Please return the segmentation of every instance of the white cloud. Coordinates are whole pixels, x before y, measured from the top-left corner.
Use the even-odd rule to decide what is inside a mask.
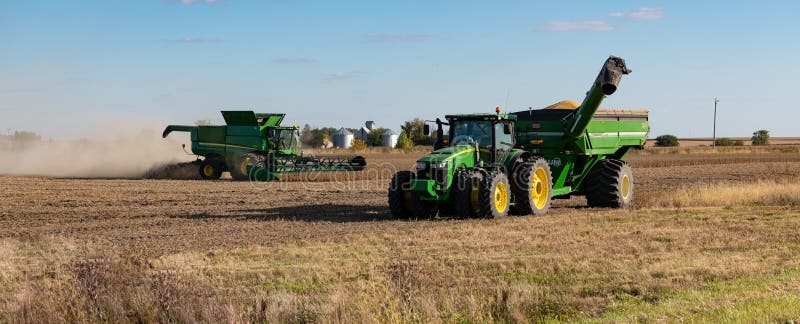
[[[316,60],[308,58],[300,57],[286,57],[282,58],[276,58],[272,60],[273,63],[282,64],[293,64],[308,63],[312,63],[316,62]]]
[[[556,21],[552,21],[541,27],[540,30],[550,32],[573,31],[595,31],[593,32],[610,31],[616,29],[616,27],[604,21],[576,21],[570,22]]]
[[[341,81],[351,79],[356,77],[362,74],[361,72],[357,71],[352,71],[350,72],[340,72],[327,74],[323,76],[322,82],[329,83],[327,82]]]
[[[374,33],[369,33],[365,35],[368,42],[393,42],[397,41],[414,42],[419,42],[429,40],[434,37],[432,35],[420,34],[396,34]]]
[[[612,12],[607,15],[610,17],[623,17],[627,18],[631,20],[639,21],[648,20],[656,20],[663,19],[665,15],[664,13],[664,9],[659,7],[644,7],[628,12]]]

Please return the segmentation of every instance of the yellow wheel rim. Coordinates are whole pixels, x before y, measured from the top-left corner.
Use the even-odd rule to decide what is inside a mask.
[[[470,192],[470,200],[471,206],[473,211],[477,211],[480,210],[480,205],[479,196],[480,190],[478,185],[474,184],[471,189]]]
[[[503,182],[499,182],[495,188],[494,193],[494,204],[497,211],[503,211],[507,208],[509,196],[508,189],[507,185]]]
[[[247,173],[247,166],[249,165],[250,159],[249,157],[248,157],[244,159],[240,166],[240,173],[246,175]]]
[[[531,199],[533,202],[536,209],[543,209],[546,205],[548,200],[550,187],[548,178],[547,173],[544,168],[537,168],[531,178]]]
[[[208,177],[210,177],[213,175],[214,171],[214,170],[213,166],[209,165],[205,165],[203,168],[203,174]]]
[[[629,197],[630,193],[631,182],[629,176],[627,175],[623,175],[621,186],[621,193],[623,198],[626,199]]]

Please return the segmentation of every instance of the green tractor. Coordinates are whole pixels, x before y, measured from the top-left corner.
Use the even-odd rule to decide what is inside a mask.
[[[393,176],[388,193],[388,203],[393,216],[399,218],[432,218],[440,212],[466,218],[502,218],[510,213],[520,215],[548,213],[552,198],[568,198],[572,195],[585,195],[591,206],[624,207],[629,206],[633,198],[633,175],[630,167],[622,160],[630,149],[643,147],[649,130],[646,111],[597,111],[603,98],[614,93],[622,76],[630,73],[623,59],[611,56],[605,63],[598,76],[581,104],[565,102],[543,109],[501,114],[498,107],[495,114],[445,115],[446,121],[436,120],[438,138],[434,151],[416,161],[416,172],[400,171]],[[444,134],[443,125],[449,126],[448,135]],[[424,133],[430,133],[427,124]]]
[[[230,172],[234,179],[264,181],[278,180],[280,174],[294,172],[333,171],[362,171],[366,166],[366,161],[362,156],[346,157],[317,157],[305,155],[300,151],[299,130],[298,126],[280,126],[286,114],[272,113],[255,113],[251,111],[221,111],[227,125],[206,125],[196,126],[168,125],[161,136],[165,138],[173,131],[191,132],[191,149],[193,154],[203,158],[192,163],[198,165],[199,174],[202,179],[219,179],[223,172]]]

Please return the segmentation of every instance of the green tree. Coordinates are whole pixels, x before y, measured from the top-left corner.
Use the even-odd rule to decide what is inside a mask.
[[[715,141],[715,146],[734,146],[734,142],[732,139],[725,137],[721,138],[717,138]]]
[[[383,135],[386,130],[387,129],[383,128],[379,127],[372,130],[367,136],[368,141],[366,142],[372,146],[383,146]]]
[[[668,135],[663,135],[656,137],[656,141],[655,145],[657,146],[664,147],[674,147],[679,146],[679,142],[677,138],[673,135],[666,134]]]
[[[300,140],[305,146],[310,147],[318,148],[325,145],[327,143],[331,142],[332,136],[336,129],[331,127],[316,128],[312,128],[310,125],[306,124],[301,131],[300,136]]]
[[[754,131],[752,138],[752,145],[769,145],[769,140],[770,136],[768,130],[759,130],[755,132]]]
[[[431,136],[425,134],[424,129],[425,121],[419,118],[415,118],[415,119],[405,122],[401,129],[406,132],[410,140],[416,145],[432,145],[433,142]]]
[[[399,136],[395,148],[400,149],[405,149],[413,147],[413,142],[408,136],[404,129]]]
[[[312,127],[308,124],[305,124],[300,133],[300,141],[304,144],[311,146],[311,145],[314,141],[314,136]],[[315,146],[313,147],[317,147],[319,146]]]

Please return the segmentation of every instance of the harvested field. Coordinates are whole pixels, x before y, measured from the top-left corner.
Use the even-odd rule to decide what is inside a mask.
[[[307,181],[298,178],[276,183],[183,180],[63,179],[44,177],[0,176],[0,322],[79,321],[343,321],[347,322],[588,320],[607,321],[633,320],[784,321],[800,319],[800,254],[800,203],[796,195],[782,200],[752,200],[753,195],[737,198],[738,191],[729,191],[723,204],[711,199],[695,205],[670,203],[686,197],[680,193],[745,187],[766,192],[778,183],[797,189],[800,176],[800,158],[797,152],[694,154],[650,154],[644,150],[629,157],[636,176],[637,207],[631,210],[582,208],[583,198],[557,201],[550,213],[542,217],[512,217],[502,220],[466,220],[400,221],[389,219],[385,189],[393,168],[409,169],[420,152],[405,154],[367,153],[373,171],[350,178],[334,176]]]

